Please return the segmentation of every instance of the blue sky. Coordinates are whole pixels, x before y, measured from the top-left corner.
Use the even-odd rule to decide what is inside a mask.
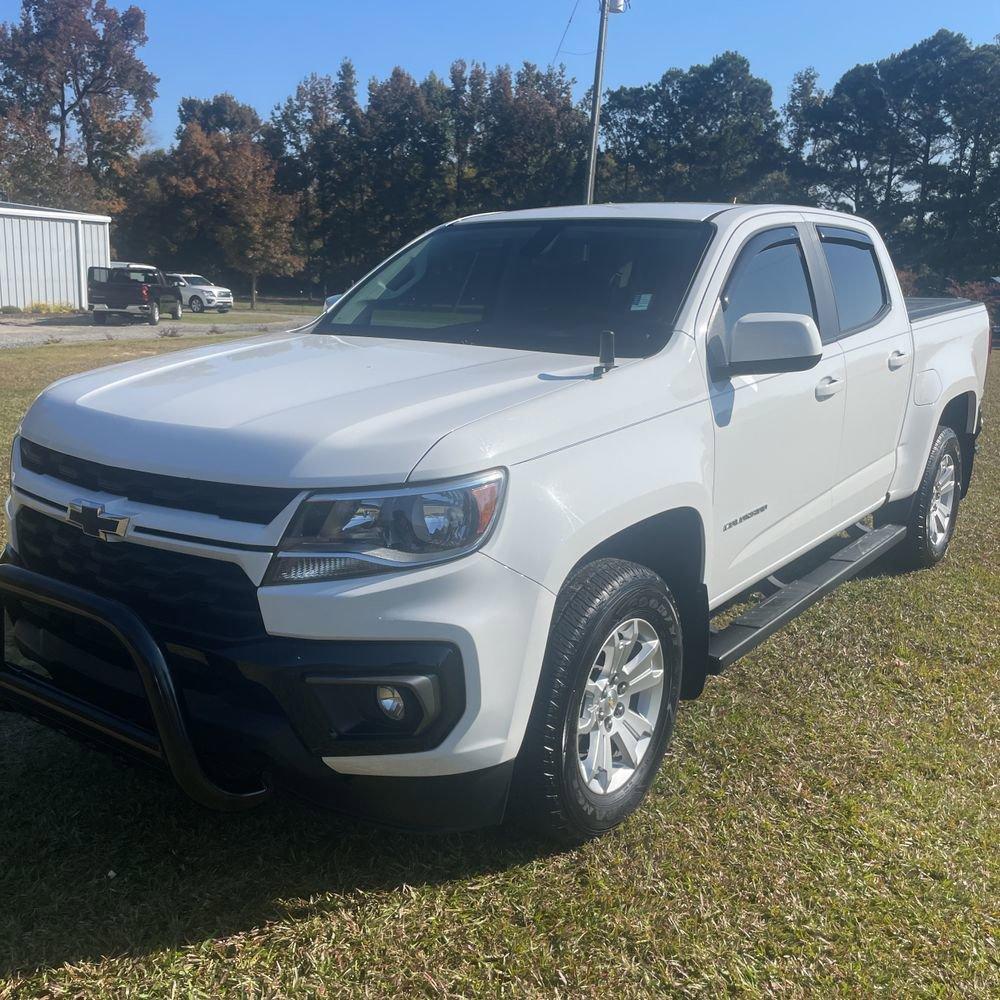
[[[227,89],[265,114],[309,72],[333,72],[344,55],[353,58],[362,82],[399,64],[419,78],[432,69],[443,75],[454,58],[516,64],[526,59],[545,65],[551,60],[576,0],[261,0],[139,0],[147,12],[150,40],[143,57],[161,80],[151,138],[158,143],[169,143],[176,125],[176,106],[183,95],[206,97]],[[681,0],[632,0],[632,10],[611,19],[606,77],[607,86],[642,83],[660,76],[667,67],[703,62],[729,47],[746,54],[754,71],[771,82],[780,104],[795,70],[813,64],[827,86],[849,67],[902,49],[942,27],[966,33],[974,43],[990,41],[1000,30],[1000,0],[846,0],[788,3],[771,0],[716,0],[707,4]],[[560,56],[583,93],[592,77],[598,0],[581,0]],[[0,21],[16,18],[20,0],[0,0]]]

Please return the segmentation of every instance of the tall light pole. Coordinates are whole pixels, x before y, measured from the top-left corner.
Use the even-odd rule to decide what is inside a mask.
[[[628,0],[600,0],[601,11],[592,99],[591,118],[591,131],[587,178],[585,194],[585,204],[592,204],[595,190],[597,157],[599,134],[601,99],[603,87],[604,61],[609,13],[624,13]]]

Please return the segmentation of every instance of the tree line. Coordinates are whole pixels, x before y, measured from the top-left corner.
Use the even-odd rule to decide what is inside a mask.
[[[418,81],[401,67],[361,88],[349,59],[330,74],[311,74],[264,118],[230,93],[181,100],[176,138],[168,149],[150,149],[146,137],[158,82],[139,55],[147,39],[144,11],[134,6],[119,12],[101,0],[23,0],[20,20],[0,26],[0,191],[8,200],[108,211],[115,219],[112,238],[116,255],[233,277],[243,288],[305,289],[317,295],[341,289],[398,246],[440,221],[477,212],[580,202],[583,193],[588,131],[587,100],[576,100],[564,68],[524,64],[516,70],[456,60],[445,79],[433,73]],[[805,203],[856,212],[874,221],[888,237],[909,291],[940,292],[957,285],[984,295],[989,277],[1000,273],[1000,41],[974,46],[962,35],[944,29],[903,51],[850,69],[827,91],[811,68],[798,72],[782,105],[741,54],[727,50],[705,65],[667,69],[655,83],[610,90],[605,94],[597,188],[598,201],[684,200]]]

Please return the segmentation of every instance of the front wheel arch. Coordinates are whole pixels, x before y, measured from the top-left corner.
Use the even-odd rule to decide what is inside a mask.
[[[617,531],[584,554],[567,574],[567,581],[583,566],[602,558],[616,558],[646,566],[662,578],[671,592],[678,607],[685,638],[681,697],[687,701],[702,694],[707,677],[707,662],[709,631],[708,593],[704,582],[706,558],[705,528],[701,515],[693,507],[678,507],[644,519]]]

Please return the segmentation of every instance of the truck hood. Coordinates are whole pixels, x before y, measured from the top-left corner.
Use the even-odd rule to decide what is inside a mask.
[[[162,474],[222,482],[304,487],[403,483],[424,454],[451,431],[487,416],[580,383],[573,375],[587,375],[593,362],[592,358],[436,343],[303,333],[216,346],[117,365],[59,381],[42,393],[24,418],[20,432],[32,441],[91,461]],[[490,467],[489,455],[469,454],[468,472]]]

